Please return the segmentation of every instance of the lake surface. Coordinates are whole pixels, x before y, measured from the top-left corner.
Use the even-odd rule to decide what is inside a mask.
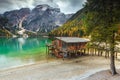
[[[9,68],[19,66],[30,64],[32,64],[38,61],[42,60],[46,58],[46,46],[44,46],[48,43],[50,43],[50,40],[47,38],[40,37],[38,38],[7,38],[3,37],[5,38],[0,38],[0,70]]]

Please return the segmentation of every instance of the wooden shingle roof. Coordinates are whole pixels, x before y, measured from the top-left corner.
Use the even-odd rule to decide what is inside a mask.
[[[56,39],[58,39],[64,42],[69,43],[78,43],[85,42],[89,42],[90,40],[85,38],[73,37],[56,37]]]

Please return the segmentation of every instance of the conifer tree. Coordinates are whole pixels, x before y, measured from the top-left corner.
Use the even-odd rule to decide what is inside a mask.
[[[85,5],[86,13],[86,17],[85,21],[86,23],[86,27],[87,31],[86,32],[91,35],[91,37],[93,41],[106,42],[109,44],[110,52],[111,52],[110,63],[110,67],[112,75],[114,75],[118,72],[116,72],[115,63],[114,55],[115,49],[115,43],[116,39],[115,38],[115,34],[117,34],[118,27],[117,25],[120,21],[120,15],[119,17],[120,11],[120,1],[118,0],[87,0],[86,4]]]

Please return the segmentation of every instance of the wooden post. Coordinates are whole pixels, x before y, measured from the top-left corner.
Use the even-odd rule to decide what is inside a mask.
[[[80,57],[82,54],[82,49],[80,49]]]
[[[64,60],[64,51],[63,53],[63,62]]]
[[[96,48],[94,48],[95,56],[96,54]]]
[[[117,50],[116,52],[116,60],[117,58]]]
[[[107,57],[109,58],[110,51],[108,49],[108,56]]]
[[[92,57],[94,53],[93,51],[93,47],[91,47],[91,53]]]
[[[105,51],[105,58],[107,58],[107,48]]]
[[[101,49],[101,57],[103,53],[103,49]]]
[[[88,49],[88,56],[89,54],[89,47]]]
[[[84,51],[84,55],[86,51],[86,50],[85,48]]]
[[[98,49],[98,57],[99,55],[99,47]]]

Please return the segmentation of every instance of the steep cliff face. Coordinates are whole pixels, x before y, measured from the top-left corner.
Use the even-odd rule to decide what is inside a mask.
[[[42,4],[44,5],[39,5],[35,7],[35,8],[31,10],[28,8],[23,8],[19,10],[15,10],[7,12],[6,11],[3,15],[8,18],[9,22],[8,26],[6,27],[10,29],[10,31],[15,33],[16,30],[20,30],[24,28],[24,29],[28,30],[42,33],[49,32],[54,29],[63,24],[73,15],[71,14],[67,15],[59,11],[61,10],[59,8],[55,8],[48,6],[50,5]]]
[[[8,17],[9,23],[9,27],[14,27],[14,26],[18,27],[19,24],[23,18],[28,16],[30,13],[30,9],[28,8],[23,8],[19,10],[8,11],[10,12],[5,12],[4,15],[7,19]]]
[[[47,5],[38,5],[38,6],[34,8],[31,12],[31,13],[28,17],[26,21],[27,23],[26,29],[35,31],[44,32],[48,32],[54,29],[55,28],[56,28],[66,22],[66,20],[70,18],[71,16],[72,15],[68,16],[63,13],[61,13],[59,8],[53,8]]]

